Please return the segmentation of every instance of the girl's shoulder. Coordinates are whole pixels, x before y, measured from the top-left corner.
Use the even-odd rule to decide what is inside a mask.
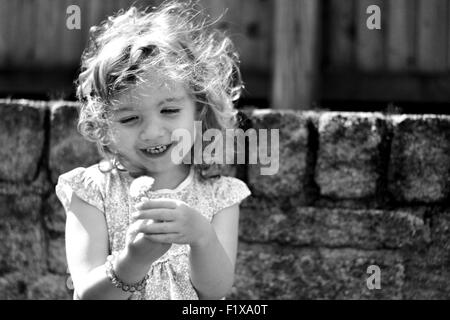
[[[246,184],[241,180],[235,177],[229,176],[220,176],[212,179],[212,184],[214,192],[218,196],[225,196],[228,192],[234,193],[238,193],[242,192],[247,194],[248,192],[250,195],[250,191]]]
[[[59,176],[55,189],[56,194],[67,211],[69,207],[72,196],[74,192],[78,197],[103,211],[104,207],[103,202],[105,198],[106,190],[106,185],[112,173],[101,171],[98,164],[95,164],[89,167],[77,167]]]
[[[216,205],[217,209],[216,211],[233,205],[238,204],[246,198],[251,195],[251,192],[247,185],[241,180],[237,178],[229,176],[218,176],[220,177],[209,178],[201,181],[200,183],[203,187],[201,188],[204,196],[208,196],[212,202]]]
[[[111,172],[105,172],[101,171],[98,164],[94,164],[87,168],[83,167],[78,167],[71,170],[65,173],[60,175],[58,179],[58,183],[62,182],[66,182],[72,184],[78,184],[84,187],[88,187],[100,190],[105,184],[107,180],[111,174]]]

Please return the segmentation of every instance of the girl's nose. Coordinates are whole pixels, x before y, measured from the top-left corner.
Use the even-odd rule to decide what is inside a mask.
[[[154,141],[163,136],[163,128],[154,121],[150,122],[148,122],[144,123],[140,131],[139,135],[139,139],[143,141]]]

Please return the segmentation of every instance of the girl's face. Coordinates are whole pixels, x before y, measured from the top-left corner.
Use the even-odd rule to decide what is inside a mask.
[[[150,75],[144,83],[121,95],[116,99],[117,103],[113,115],[112,133],[113,137],[112,147],[124,157],[133,167],[144,169],[150,173],[157,174],[172,173],[178,166],[171,160],[171,152],[176,142],[171,141],[172,132],[176,129],[182,128],[191,132],[191,140],[194,140],[195,103],[187,92],[183,84],[171,81],[165,81],[160,77]]]

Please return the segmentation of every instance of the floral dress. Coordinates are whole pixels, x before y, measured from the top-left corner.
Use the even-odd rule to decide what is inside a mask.
[[[126,231],[131,221],[131,213],[135,211],[134,207],[135,203],[129,193],[130,184],[134,179],[125,171],[114,170],[105,173],[100,170],[98,164],[87,168],[79,167],[61,175],[56,186],[56,194],[67,212],[69,207],[73,191],[81,199],[94,206],[104,213],[108,232],[110,253],[119,253],[125,246],[125,239]],[[223,209],[238,203],[250,195],[250,191],[244,182],[236,178],[223,176],[204,180],[199,179],[198,175],[192,168],[187,178],[174,189],[164,189],[148,192],[148,198],[168,198],[181,200],[197,210],[211,222],[214,215]],[[154,300],[159,299],[167,300],[172,299],[199,299],[190,281],[189,262],[189,245],[174,244],[167,252],[152,264],[148,273],[149,277],[145,290],[133,293],[130,299]],[[76,291],[73,299],[77,299]]]

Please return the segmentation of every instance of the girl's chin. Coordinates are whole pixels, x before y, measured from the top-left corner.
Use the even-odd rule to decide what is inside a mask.
[[[150,173],[155,172],[153,173],[165,171],[172,170],[178,166],[171,161],[170,156],[169,158],[151,159],[144,159],[140,161],[140,165],[146,172]]]

